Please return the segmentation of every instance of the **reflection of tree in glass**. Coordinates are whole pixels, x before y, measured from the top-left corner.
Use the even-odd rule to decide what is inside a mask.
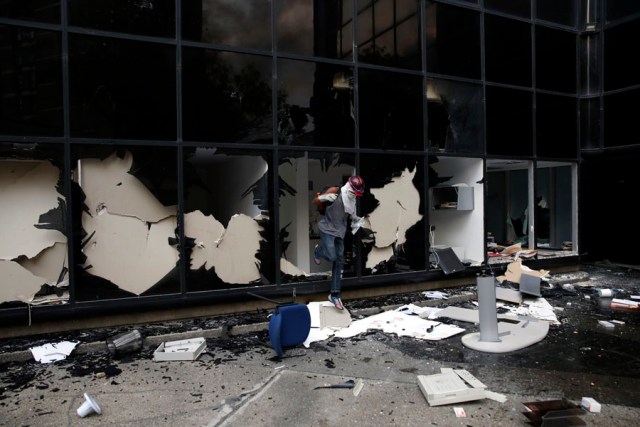
[[[244,65],[236,71],[221,55],[212,54],[207,62],[205,71],[207,88],[204,102],[205,108],[214,119],[215,123],[207,120],[213,127],[212,131],[224,139],[238,140],[245,139],[254,139],[266,129],[269,135],[271,127],[270,121],[271,99],[271,87],[261,73],[257,65],[251,62]]]

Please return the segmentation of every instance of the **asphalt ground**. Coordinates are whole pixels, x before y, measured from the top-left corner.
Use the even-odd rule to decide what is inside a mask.
[[[640,413],[640,333],[640,313],[612,310],[605,300],[597,297],[595,287],[617,289],[620,296],[640,294],[639,271],[611,266],[586,266],[580,274],[552,276],[552,286],[542,294],[556,310],[560,325],[553,325],[544,341],[506,355],[480,352],[462,346],[460,334],[440,341],[427,341],[371,330],[348,339],[336,338],[286,349],[283,358],[277,357],[269,341],[267,311],[206,319],[190,319],[165,323],[1,340],[0,345],[0,426],[246,426],[367,426],[371,425],[508,426],[530,426],[524,402],[548,402],[564,398],[577,405],[583,397],[592,397],[602,405],[601,413],[585,413],[572,421],[594,426],[637,426]],[[489,390],[507,397],[504,402],[486,399],[431,407],[418,385],[417,376],[440,373],[442,368],[465,369],[485,384]],[[428,300],[418,293],[344,302],[354,320],[411,303],[419,305],[473,307],[474,287],[451,290],[449,300]],[[155,362],[152,355],[160,343],[204,336],[207,350],[194,361]],[[66,359],[48,364],[36,363],[29,348],[62,339],[81,342]],[[133,327],[143,332],[144,348],[115,358],[107,349],[105,339]],[[92,396],[102,413],[79,417],[76,410],[85,402],[84,392]],[[612,329],[599,326],[597,320],[622,321]],[[360,393],[343,385],[362,381]],[[478,331],[475,325],[454,322],[470,332]],[[462,408],[467,416],[458,418],[453,408]]]

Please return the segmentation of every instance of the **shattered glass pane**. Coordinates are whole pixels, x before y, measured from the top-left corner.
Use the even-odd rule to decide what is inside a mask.
[[[76,196],[73,214],[74,222],[76,273],[76,296],[78,300],[86,300],[157,294],[174,293],[180,290],[177,265],[179,257],[177,245],[177,192],[176,149],[155,147],[151,155],[146,147],[118,147],[101,145],[97,146],[73,146],[73,189]]]
[[[317,152],[282,152],[279,164],[280,194],[279,243],[281,252],[280,267],[283,283],[322,280],[329,278],[331,273],[331,263],[324,261],[318,266],[313,261],[313,249],[320,241],[317,225],[322,215],[316,206],[311,203],[318,193],[331,186],[342,186],[350,176],[355,173],[355,164],[353,155],[341,153]],[[353,259],[355,251],[353,236],[348,231],[345,237],[345,244],[343,277],[351,277],[356,274]]]
[[[361,175],[367,184],[367,191],[360,202],[361,215],[366,221],[365,225],[358,233],[363,245],[360,262],[364,275],[387,274],[426,269],[425,258],[426,243],[423,189],[424,175],[424,162],[422,157],[379,155],[370,154],[361,156]]]
[[[481,86],[439,79],[428,79],[426,92],[428,116],[428,134],[429,150],[439,152],[483,154],[484,148],[484,106]]]
[[[185,213],[184,218],[185,250],[187,261],[187,291],[198,291],[220,289],[249,284],[257,285],[274,282],[272,235],[270,221],[270,196],[269,173],[270,155],[266,152],[227,150],[209,147],[185,147],[184,180]]]
[[[0,143],[0,236],[0,296],[0,303],[15,302],[19,301],[35,305],[67,303],[68,299],[68,274],[66,214],[66,198],[62,179],[64,167],[63,146],[59,144],[40,144]]]

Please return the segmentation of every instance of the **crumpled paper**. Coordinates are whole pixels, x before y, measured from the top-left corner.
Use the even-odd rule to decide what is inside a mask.
[[[42,363],[49,363],[65,359],[75,348],[79,342],[63,341],[56,343],[50,343],[40,346],[30,348],[35,360]]]

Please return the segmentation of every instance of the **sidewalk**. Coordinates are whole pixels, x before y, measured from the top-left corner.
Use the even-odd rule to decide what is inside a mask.
[[[361,426],[365,425],[440,426],[526,426],[528,420],[523,414],[525,402],[566,398],[577,404],[584,397],[592,397],[602,404],[602,412],[579,417],[590,426],[634,426],[640,414],[640,367],[636,361],[640,350],[637,313],[625,313],[625,326],[612,331],[601,329],[591,321],[613,316],[585,297],[593,294],[592,285],[582,288],[576,283],[577,292],[544,295],[554,307],[559,307],[561,324],[551,328],[548,336],[539,344],[508,354],[482,353],[462,347],[459,335],[439,341],[424,341],[373,330],[347,339],[334,338],[286,350],[283,359],[277,358],[270,345],[266,322],[238,324],[174,333],[169,326],[156,327],[157,331],[168,330],[169,334],[146,336],[143,350],[116,360],[107,351],[103,340],[84,341],[67,359],[49,364],[36,363],[28,349],[0,353],[4,358],[0,365],[0,425],[77,426],[247,426]],[[417,376],[440,373],[441,368],[466,369],[493,391],[507,396],[505,403],[487,399],[431,407],[417,385]],[[153,362],[153,352],[161,342],[202,336],[207,339],[207,351],[194,361]],[[589,278],[599,284],[628,286],[633,291],[639,284],[635,275],[622,276],[598,271]],[[101,413],[81,418],[75,412],[84,401],[83,393],[89,393],[100,407]],[[467,296],[469,289],[461,289],[451,301],[426,301],[429,305],[445,304],[468,305],[474,299]],[[402,305],[351,309],[353,320]],[[364,386],[357,396],[349,388],[316,388],[343,383],[362,379]],[[463,407],[466,418],[457,418],[453,407]],[[345,301],[347,308],[364,305],[361,301]],[[414,296],[402,296],[395,301],[413,303]],[[470,332],[478,330],[468,324],[464,327]]]

